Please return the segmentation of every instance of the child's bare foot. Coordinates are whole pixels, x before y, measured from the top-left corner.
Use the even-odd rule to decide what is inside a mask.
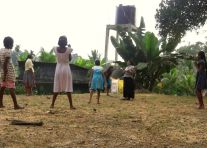
[[[87,103],[90,104],[92,102],[90,101]]]
[[[126,100],[128,98],[122,97],[121,96],[120,100]]]
[[[13,109],[17,110],[19,109],[23,109],[25,108],[18,105],[17,105],[13,107],[15,108]]]
[[[75,110],[76,108],[72,106],[70,106],[71,111],[72,110]]]
[[[204,106],[199,106],[198,109],[204,109]]]

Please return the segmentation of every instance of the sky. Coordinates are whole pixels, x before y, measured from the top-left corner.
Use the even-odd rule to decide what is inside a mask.
[[[12,36],[16,44],[20,45],[21,49],[33,50],[36,54],[40,50],[41,46],[49,52],[54,46],[57,46],[57,42],[60,35],[66,35],[69,43],[77,54],[86,58],[90,54],[91,50],[96,49],[104,56],[105,40],[105,35],[106,25],[109,24],[114,25],[115,23],[116,8],[119,4],[130,5],[135,5],[136,9],[136,24],[139,26],[140,17],[143,16],[144,18],[147,31],[151,31],[158,35],[158,31],[154,28],[156,23],[154,16],[161,0],[0,0],[0,40],[2,41],[5,36]],[[186,37],[183,39],[182,43],[196,42],[197,40],[206,41],[207,31],[206,33],[207,27],[203,27],[202,31],[200,30],[199,37],[195,32],[188,33]],[[110,43],[109,48],[109,59],[114,59],[114,48]],[[1,47],[3,47],[3,43],[1,42]],[[110,35],[114,35],[113,31]]]

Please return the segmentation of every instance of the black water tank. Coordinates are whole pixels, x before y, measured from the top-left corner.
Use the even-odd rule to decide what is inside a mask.
[[[119,24],[130,24],[135,25],[136,10],[135,6],[130,5],[126,5],[126,6],[120,4],[117,8],[116,13],[116,25]]]

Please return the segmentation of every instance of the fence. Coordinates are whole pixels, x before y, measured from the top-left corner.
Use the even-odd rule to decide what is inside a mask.
[[[35,78],[36,83],[37,87],[36,88],[38,93],[41,94],[49,94],[53,92],[53,85],[56,63],[50,63],[38,62],[34,62]],[[88,84],[89,80],[88,73],[88,69],[72,64],[70,64],[71,72],[72,70],[73,82],[74,92],[88,92]],[[25,63],[26,62],[20,61],[18,63],[18,82],[21,83],[23,79]]]

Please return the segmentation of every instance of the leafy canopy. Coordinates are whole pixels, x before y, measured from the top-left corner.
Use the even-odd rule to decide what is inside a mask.
[[[168,42],[172,44],[171,47],[173,48],[180,42],[181,38],[185,35],[186,31],[190,30],[195,29],[204,25],[207,19],[207,0],[162,0],[162,1],[159,6],[159,10],[158,8],[155,16],[157,23],[156,27],[159,29],[159,34],[164,38],[168,40]]]

